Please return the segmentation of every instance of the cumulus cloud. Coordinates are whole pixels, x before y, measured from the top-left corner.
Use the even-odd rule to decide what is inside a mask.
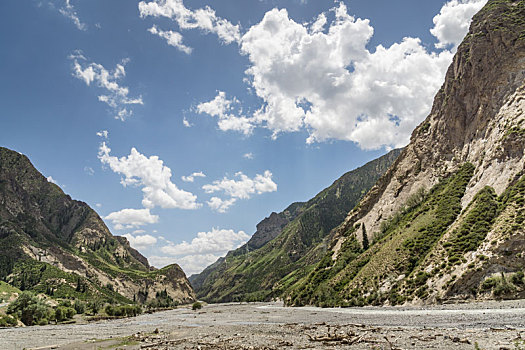
[[[129,234],[124,234],[123,237],[126,237],[132,247],[139,250],[144,249],[156,244],[157,243],[157,239],[155,237],[148,234],[142,235],[138,235],[134,236],[128,233]]]
[[[149,256],[148,259],[151,265],[160,268],[172,264],[177,263],[183,269],[187,276],[197,273],[201,272],[205,268],[215,262],[221,255],[207,254],[203,254],[201,255],[190,255],[181,257],[159,256]]]
[[[192,127],[193,125],[188,121],[186,117],[184,117],[183,120],[183,125],[188,128]]]
[[[225,213],[237,200],[237,198],[231,198],[224,200],[218,197],[213,197],[208,201],[206,202],[211,209],[216,211],[220,213]]]
[[[159,29],[155,26],[152,27],[147,30],[153,34],[165,39],[169,45],[170,45],[189,55],[193,49],[187,46],[182,43],[183,39],[182,35],[180,33],[173,31],[164,31]]]
[[[159,217],[156,215],[151,214],[150,209],[146,208],[147,209],[123,209],[119,211],[111,213],[103,218],[112,222],[113,227],[117,230],[135,228],[148,224],[158,223]]]
[[[326,15],[322,13],[312,24],[301,24],[292,20],[285,9],[268,11],[261,22],[251,27],[241,39],[241,53],[249,58],[251,65],[246,72],[255,92],[264,102],[252,117],[251,122],[270,129],[274,137],[283,132],[291,132],[307,129],[310,134],[306,142],[318,142],[330,139],[339,139],[357,142],[363,149],[405,145],[412,130],[429,112],[434,94],[439,88],[451,58],[451,53],[447,51],[437,54],[428,52],[417,38],[405,38],[389,47],[378,46],[373,53],[365,48],[373,34],[373,29],[367,19],[361,19],[350,16],[344,3],[340,2],[332,11],[335,18],[329,24]]]
[[[249,152],[250,153],[245,153],[243,156],[243,158],[248,159],[254,159],[254,157],[253,153]]]
[[[184,4],[182,0],[156,0],[148,2],[142,0],[138,6],[141,17],[165,17],[169,18],[175,22],[181,30],[198,29],[206,33],[215,33],[223,43],[228,44],[240,41],[240,30],[239,25],[234,25],[227,20],[217,16],[214,10],[208,6],[194,10],[188,9]],[[169,37],[163,36],[168,42],[171,46]],[[176,40],[182,41],[182,37]]]
[[[208,232],[199,232],[195,238],[190,242],[183,241],[182,243],[176,244],[170,242],[166,245],[160,248],[160,251],[167,256],[162,257],[158,256],[149,258],[152,264],[164,265],[175,262],[179,264],[187,274],[199,272],[220,257],[225,255],[229,251],[235,249],[245,243],[250,237],[243,231],[236,232],[231,229],[224,229],[214,228]]]
[[[71,3],[70,0],[65,0],[64,7],[63,5],[60,9],[59,7],[59,12],[64,16],[70,19],[75,25],[78,29],[83,31],[87,30],[87,26],[86,24],[81,22],[74,7]]]
[[[218,118],[219,130],[237,130],[248,136],[257,127],[268,128],[275,139],[280,133],[308,130],[307,143],[320,142],[331,139],[354,141],[363,149],[398,147],[407,144],[412,131],[429,113],[434,95],[440,87],[457,45],[467,31],[472,15],[482,7],[486,0],[451,0],[445,4],[434,20],[435,27],[430,31],[438,39],[437,52],[428,51],[418,38],[406,37],[388,47],[381,45],[371,49],[367,48],[374,31],[368,19],[362,19],[351,16],[344,2],[336,2],[336,6],[329,11],[319,14],[311,23],[298,23],[290,18],[286,9],[268,11],[260,22],[249,28],[239,40],[240,53],[248,58],[250,62],[245,79],[262,103],[251,115],[237,115],[231,111],[241,103],[234,97],[227,99],[225,92],[220,91],[213,100],[199,104],[195,110]]]
[[[438,39],[438,43],[434,46],[438,48],[444,48],[452,46],[452,51],[456,51],[457,46],[459,45],[466,34],[467,34],[472,17],[476,13],[486,4],[487,0],[451,0],[442,7],[439,14],[433,18],[434,27],[429,31]]]
[[[222,191],[226,194],[234,198],[245,199],[249,199],[253,193],[261,194],[267,192],[273,192],[277,190],[277,184],[272,179],[272,173],[268,170],[266,170],[263,175],[257,174],[253,180],[241,172],[236,173],[235,176],[240,180],[229,179],[225,177],[221,180],[217,180],[210,184],[204,185],[202,188],[208,193],[212,193]]]
[[[96,135],[105,139],[109,138],[108,137],[108,131],[106,130],[102,130],[98,132],[97,131]]]
[[[255,193],[260,194],[268,192],[275,192],[277,189],[277,185],[272,179],[272,174],[268,169],[262,175],[258,174],[252,179],[241,172],[236,173],[235,176],[238,180],[225,177],[221,180],[216,180],[211,184],[207,184],[202,187],[206,193],[222,192],[230,198],[226,199],[222,199],[218,197],[212,197],[207,203],[210,208],[219,212],[223,213],[239,199],[248,199]]]
[[[115,118],[124,121],[133,114],[132,106],[137,105],[143,105],[143,101],[141,96],[133,98],[129,96],[129,88],[124,86],[119,85],[119,81],[126,76],[125,66],[128,61],[127,59],[123,60],[117,65],[113,71],[109,71],[100,64],[96,63],[86,63],[87,60],[80,51],[77,51],[69,57],[73,62],[73,76],[85,82],[89,86],[93,83],[100,88],[106,91],[106,94],[98,95],[98,100],[107,104],[112,109]],[[107,131],[105,136],[96,134],[103,137],[107,137]]]
[[[56,180],[51,176],[49,176],[46,178],[48,182],[52,183],[58,186],[60,186]]]
[[[121,184],[125,187],[130,185],[142,187],[143,196],[142,205],[146,208],[152,208],[158,206],[164,208],[197,209],[202,205],[196,202],[197,197],[192,193],[179,189],[171,180],[171,169],[164,165],[163,161],[157,156],[153,156],[147,157],[133,148],[128,156],[119,158],[115,156],[110,155],[111,150],[103,141],[99,148],[99,152],[98,157],[102,163],[109,166],[113,172],[117,173],[122,175]]]
[[[194,182],[195,177],[206,177],[206,175],[201,171],[199,172],[195,172],[190,175],[186,176],[182,176],[181,179],[186,182]]]
[[[234,109],[234,105],[238,105],[240,103],[236,98],[228,99],[224,91],[218,91],[218,93],[214,99],[210,101],[201,103],[197,105],[196,110],[199,114],[207,114],[213,117],[218,117],[218,125],[220,130],[225,131],[231,130],[240,132],[246,135],[251,134],[255,126],[255,121],[251,118],[242,115],[238,116],[233,113]]]

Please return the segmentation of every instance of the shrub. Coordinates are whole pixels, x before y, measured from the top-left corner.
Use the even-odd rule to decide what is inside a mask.
[[[85,311],[85,303],[82,302],[76,299],[73,305],[73,309],[74,308],[77,314],[83,314]]]
[[[193,310],[195,311],[196,310],[202,309],[202,304],[199,302],[195,302],[194,304],[193,302],[192,309]]]
[[[93,300],[88,303],[87,308],[91,313],[92,315],[96,315],[98,313],[102,306],[101,302],[98,300]]]
[[[524,283],[524,275],[523,271],[519,271],[514,274],[511,275],[510,280],[514,285],[523,285]]]
[[[126,316],[129,317],[136,316],[142,313],[142,310],[140,306],[136,305],[120,305],[116,306],[110,305],[105,306],[105,311],[108,316],[113,316],[122,317]]]
[[[24,324],[28,326],[36,324],[41,325],[49,323],[50,316],[52,315],[51,308],[49,307],[40,300],[31,292],[26,291],[21,293],[19,297],[8,306],[7,313],[16,315],[17,318],[21,320]]]
[[[9,327],[16,326],[17,324],[17,319],[14,317],[10,315],[0,315],[0,327]]]

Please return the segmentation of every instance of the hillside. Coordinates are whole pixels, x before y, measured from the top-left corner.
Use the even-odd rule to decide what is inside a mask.
[[[130,246],[126,238],[113,236],[96,212],[85,203],[73,200],[56,185],[50,182],[35,169],[27,157],[5,148],[0,148],[0,279],[21,290],[47,294],[52,297],[116,303],[145,303],[154,299],[158,293],[167,294],[176,304],[194,301],[194,293],[183,271],[175,264],[159,270],[149,266],[147,259]]]
[[[409,144],[387,172],[327,240],[330,249],[314,271],[286,291],[286,302],[290,305],[350,305],[418,303],[431,303],[446,300],[460,300],[525,297],[524,279],[525,211],[525,1],[489,0],[485,7],[474,17],[468,34],[458,49],[442,87],[436,96],[430,115],[413,133]]]
[[[281,213],[274,213],[257,225],[257,231],[246,245],[230,252],[200,273],[189,278],[199,298],[212,302],[220,302],[244,300],[264,300],[280,295],[282,289],[306,274],[325,255],[326,247],[322,243],[332,229],[342,222],[349,210],[353,208],[399,155],[400,150],[394,150],[385,155],[343,175],[330,186],[305,203],[294,203]]]

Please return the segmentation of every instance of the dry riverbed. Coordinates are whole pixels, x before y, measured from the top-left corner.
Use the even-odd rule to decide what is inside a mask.
[[[134,318],[98,322],[86,324],[0,329],[0,350],[41,348],[46,349],[152,349],[237,349],[241,350],[284,349],[515,349],[525,349],[525,300],[519,301],[450,305],[430,307],[375,307],[342,309],[305,307],[301,308],[286,308],[278,303],[221,304],[207,305],[201,310],[195,311],[185,308],[139,316]]]

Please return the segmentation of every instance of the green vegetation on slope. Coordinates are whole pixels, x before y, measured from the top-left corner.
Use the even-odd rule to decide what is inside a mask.
[[[309,275],[290,289],[287,293],[286,303],[290,305],[300,305],[311,304],[323,306],[380,304],[388,300],[394,305],[425,291],[417,289],[424,283],[425,277],[420,275],[411,276],[411,273],[446,231],[461,211],[461,200],[474,169],[472,164],[467,163],[455,174],[444,179],[425,195],[420,190],[383,228],[382,237],[364,252],[355,237],[356,227],[351,231],[341,247],[335,260],[328,254]],[[388,288],[380,288],[389,278],[394,280]],[[401,275],[405,276],[405,286],[397,277]]]
[[[386,155],[344,175],[333,184],[302,206],[297,217],[285,226],[280,234],[257,250],[246,253],[229,254],[223,259],[208,268],[206,279],[196,287],[198,297],[209,302],[244,301],[265,300],[278,296],[286,289],[308,274],[319,260],[326,254],[326,248],[323,242],[330,232],[342,222],[348,213],[360,200],[399,155],[400,150],[395,150]]]
[[[498,213],[498,203],[496,194],[493,188],[487,186],[478,193],[473,200],[474,206],[470,211],[459,228],[453,231],[448,241],[443,244],[447,250],[449,263],[455,263],[460,261],[464,253],[476,250],[481,242],[483,242],[493,223]]]

